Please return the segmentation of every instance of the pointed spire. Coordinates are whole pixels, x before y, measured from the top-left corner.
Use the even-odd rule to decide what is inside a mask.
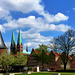
[[[11,42],[14,47],[15,43],[14,31],[12,33],[12,38]]]
[[[3,49],[7,48],[3,40],[1,33],[1,30],[0,32],[0,48],[4,48]]]
[[[21,36],[21,32],[19,28],[19,30],[18,41],[19,42],[17,42],[20,46],[22,42]]]

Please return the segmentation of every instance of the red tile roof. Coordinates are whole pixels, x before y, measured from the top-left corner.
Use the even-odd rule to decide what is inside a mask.
[[[54,52],[52,52],[56,55],[54,56],[60,57],[60,53]]]
[[[59,53],[53,52],[55,55],[55,56],[59,57],[61,55]],[[37,54],[41,52],[42,51],[38,51],[34,49],[32,50]],[[51,52],[46,52],[47,55],[51,54],[49,53]]]
[[[38,51],[34,49],[35,53],[37,54],[42,51]]]
[[[60,57],[61,54],[56,52],[52,52],[56,55],[54,56]],[[37,54],[41,52],[42,51],[38,51],[34,49],[32,50]],[[51,52],[46,52],[47,55],[51,54],[49,53]],[[70,59],[72,59],[72,58],[69,54]]]
[[[72,58],[69,54],[69,58],[72,59]]]

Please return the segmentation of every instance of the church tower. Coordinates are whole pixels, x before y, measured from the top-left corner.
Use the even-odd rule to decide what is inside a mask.
[[[19,29],[19,32],[17,44],[17,52],[19,52],[23,53],[23,48],[21,35],[21,31]]]
[[[2,52],[6,52],[7,54],[7,48],[3,40],[2,35],[0,30],[0,55]]]
[[[11,46],[11,53],[15,55],[17,53],[17,49],[15,41],[14,32],[13,30],[12,35]]]

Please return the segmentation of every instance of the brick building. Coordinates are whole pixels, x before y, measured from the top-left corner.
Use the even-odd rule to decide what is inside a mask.
[[[54,70],[59,69],[63,69],[64,66],[60,57],[60,55],[62,54],[58,53],[52,51],[50,52],[45,53],[50,56],[52,56],[52,63],[48,64],[44,64],[44,69],[50,69]],[[32,56],[33,52],[35,52],[37,54],[40,52],[35,50],[35,49],[32,49],[32,51],[29,57],[28,58],[28,65],[32,67],[37,67],[35,66],[39,65],[41,71],[42,69],[42,62],[38,62],[38,61],[34,59],[36,58]],[[75,59],[73,59],[70,55],[69,57],[69,61],[67,65],[67,69],[74,69],[75,67]]]
[[[51,52],[52,53],[48,52],[46,54],[53,57],[52,63],[53,61],[53,63],[48,64],[44,64],[44,69],[49,69],[47,68],[51,69],[55,69],[56,66],[57,68],[56,63],[57,59],[58,59],[60,54],[59,53]],[[35,50],[35,49],[32,49],[32,51],[29,57],[28,58],[28,65],[34,67],[38,65],[40,66],[40,70],[42,70],[42,62],[36,62],[38,61],[34,59],[36,58],[32,56],[33,52],[35,52],[37,54],[40,52]]]

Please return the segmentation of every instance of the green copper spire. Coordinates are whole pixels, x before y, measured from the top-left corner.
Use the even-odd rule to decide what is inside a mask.
[[[19,29],[18,41],[18,42],[20,46],[22,42],[21,35],[21,31]]]
[[[12,38],[11,42],[14,47],[15,43],[14,31],[12,33]]]

